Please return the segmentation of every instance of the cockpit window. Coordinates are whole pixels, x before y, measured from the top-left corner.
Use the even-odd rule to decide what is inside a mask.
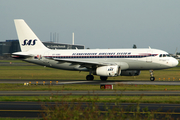
[[[167,54],[166,53],[167,57],[171,57],[169,56],[171,55]]]
[[[170,57],[170,55],[168,54],[160,54],[159,57]]]

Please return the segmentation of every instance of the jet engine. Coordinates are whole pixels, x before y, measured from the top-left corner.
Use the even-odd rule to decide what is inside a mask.
[[[136,76],[140,75],[140,70],[124,70],[126,71],[121,71],[121,76]]]
[[[95,75],[102,76],[108,76],[106,77],[111,76],[113,77],[114,76],[119,76],[121,72],[120,66],[116,65],[114,66],[103,66],[96,68],[97,69],[93,71],[94,76]]]

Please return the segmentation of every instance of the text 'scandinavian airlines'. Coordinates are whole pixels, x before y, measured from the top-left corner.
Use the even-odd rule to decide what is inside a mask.
[[[153,70],[161,69],[165,69],[174,67],[178,65],[178,61],[174,58],[169,56],[167,52],[161,50],[148,48],[150,49],[85,49],[77,50],[79,49],[63,50],[54,50],[46,48],[44,45],[29,27],[24,20],[20,19],[14,19],[15,25],[20,44],[21,52],[16,52],[12,54],[12,57],[21,59],[25,61],[45,66],[55,68],[67,70],[86,71],[90,72],[86,77],[87,80],[93,80],[95,75],[99,75],[101,80],[107,80],[108,77],[123,76],[135,76],[139,75],[141,70],[149,70],[151,75],[150,80],[154,82],[155,78],[153,75]]]

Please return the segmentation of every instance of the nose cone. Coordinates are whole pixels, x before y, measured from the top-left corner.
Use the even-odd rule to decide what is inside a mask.
[[[172,62],[172,67],[174,67],[178,65],[179,64],[178,60],[174,59]]]

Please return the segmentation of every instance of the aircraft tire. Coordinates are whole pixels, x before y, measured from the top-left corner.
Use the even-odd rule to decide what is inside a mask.
[[[94,80],[94,76],[92,75],[87,75],[86,78],[86,80]]]
[[[100,76],[100,78],[102,81],[106,81],[108,77],[102,76]]]
[[[153,81],[155,80],[155,77],[150,77],[150,80]]]

